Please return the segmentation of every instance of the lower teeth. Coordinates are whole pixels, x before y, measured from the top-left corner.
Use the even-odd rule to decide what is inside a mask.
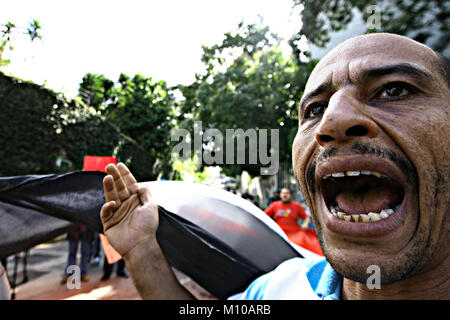
[[[397,205],[394,209],[388,208],[383,209],[380,213],[370,212],[367,214],[356,214],[350,215],[344,212],[337,206],[331,206],[330,210],[333,215],[338,218],[350,222],[373,222],[388,218],[392,214],[397,211],[400,206],[401,205]]]

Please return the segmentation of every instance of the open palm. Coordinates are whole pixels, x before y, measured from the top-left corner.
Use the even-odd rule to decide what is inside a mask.
[[[111,164],[106,167],[106,171],[108,174],[103,181],[106,203],[102,206],[101,213],[101,217],[105,234],[111,244],[119,254],[123,257],[127,254],[140,243],[155,237],[158,226],[158,210],[156,204],[152,201],[150,192],[147,187],[139,186],[136,180],[127,167],[120,162],[118,165]]]

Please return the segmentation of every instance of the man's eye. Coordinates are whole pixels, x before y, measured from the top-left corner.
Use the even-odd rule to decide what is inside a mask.
[[[416,91],[411,85],[405,83],[399,82],[393,82],[395,83],[390,83],[384,86],[379,90],[375,96],[375,99],[394,99],[396,98],[405,97]]]
[[[309,119],[319,117],[323,114],[328,104],[328,102],[315,102],[306,108],[304,117],[305,119]]]

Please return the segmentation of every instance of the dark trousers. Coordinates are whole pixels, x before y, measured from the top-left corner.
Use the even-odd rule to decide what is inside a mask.
[[[122,259],[117,262],[113,264],[108,264],[106,257],[104,259],[103,272],[104,270],[104,276],[108,276],[108,277],[112,274],[114,265],[117,265],[117,269],[116,272],[117,274],[124,273],[125,265],[125,263],[123,259]]]
[[[94,233],[94,239],[92,245],[92,256],[95,258],[100,256],[100,238],[98,233]]]
[[[80,237],[81,245],[81,259],[80,263],[81,275],[87,274],[88,270],[87,271],[89,257],[90,253],[90,245],[91,245],[88,241],[86,236],[86,232],[82,232]],[[67,268],[72,265],[77,265],[77,256],[79,241],[77,240],[69,240],[69,249],[68,262],[65,274],[68,275]]]

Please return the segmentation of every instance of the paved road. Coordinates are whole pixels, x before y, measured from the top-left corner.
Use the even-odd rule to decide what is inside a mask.
[[[28,281],[25,283],[21,283],[23,279],[23,259],[20,259],[18,266],[16,295],[16,299],[21,300],[33,300],[40,299],[45,300],[76,299],[89,300],[93,299],[98,300],[120,300],[141,299],[131,279],[116,277],[114,272],[111,278],[105,281],[100,281],[103,274],[102,268],[103,258],[99,266],[89,264],[89,273],[90,281],[86,282],[80,282],[80,289],[69,289],[67,286],[60,283],[67,261],[68,243],[63,237],[52,242],[41,244],[31,249],[28,254],[27,263],[27,271]],[[200,299],[213,299],[213,297],[199,286],[187,276],[176,270],[174,271],[181,284],[185,286],[193,295]],[[14,262],[14,257],[8,257],[8,275],[11,282],[13,278]]]

